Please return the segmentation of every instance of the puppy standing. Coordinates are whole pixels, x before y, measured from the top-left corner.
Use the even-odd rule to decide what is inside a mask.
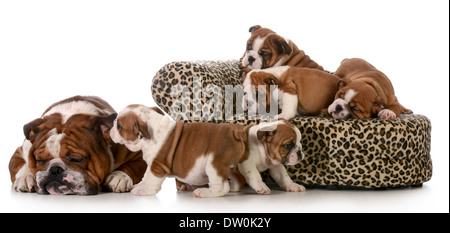
[[[277,34],[273,31],[267,28],[263,28],[258,25],[250,27],[251,36],[248,40],[246,46],[246,51],[240,60],[239,66],[241,70],[240,76],[245,79],[245,75],[253,69],[264,69],[272,67],[285,66],[305,67],[323,70],[323,67],[319,65],[301,50],[291,41]]]
[[[233,173],[230,169],[234,164],[241,163],[239,170],[246,173],[247,182],[259,193],[268,194],[270,191],[262,181],[260,175],[253,172],[273,167],[272,176],[286,191],[304,191],[301,186],[294,184],[290,179],[282,163],[292,165],[297,163],[303,156],[300,143],[300,132],[294,126],[286,126],[289,122],[280,123],[271,125],[280,125],[279,133],[262,130],[256,126],[242,126],[231,124],[197,123],[188,123],[176,122],[156,108],[150,108],[140,105],[130,105],[119,113],[110,134],[115,142],[124,144],[132,151],[142,150],[144,159],[149,166],[142,181],[130,192],[135,195],[154,195],[161,189],[161,185],[166,176],[174,176],[177,180],[192,185],[201,185],[210,184],[210,188],[198,188],[192,193],[196,197],[221,197],[230,191],[230,185],[228,181],[228,174],[230,175],[232,191],[239,191],[246,182],[239,178],[240,174]],[[264,142],[251,149],[247,144],[248,138],[253,140],[255,136]],[[255,128],[253,137],[247,136],[250,128]]]
[[[344,59],[334,74],[342,78],[339,82],[339,89],[336,94],[334,102],[329,106],[328,111],[335,119],[360,118],[365,118],[378,117],[382,119],[396,119],[402,113],[412,113],[412,111],[402,106],[395,95],[394,89],[390,81],[386,75],[364,60],[359,58]]]
[[[262,70],[252,70],[247,76],[243,84],[244,93],[243,102],[243,110],[250,109],[255,112],[258,105],[256,103],[256,93],[262,93],[266,95],[266,99],[263,103],[268,110],[274,96],[278,96],[278,103],[282,110],[281,114],[278,117],[286,119],[290,119],[298,115],[319,115],[323,109],[328,107],[333,101],[338,88],[338,77],[332,74],[316,69],[296,67],[283,66],[279,67],[274,67]],[[276,85],[279,87],[272,94],[270,91],[270,85]],[[266,86],[262,90],[257,87],[261,85]]]
[[[110,133],[111,137],[115,142],[124,144],[132,151],[143,150],[143,158],[149,165],[142,181],[130,192],[135,195],[154,195],[160,191],[162,183],[167,176],[175,177],[179,181],[192,185],[201,185],[210,184],[210,188],[198,188],[192,193],[196,197],[217,197],[224,196],[230,189],[228,178],[229,169],[245,157],[247,153],[246,143],[247,139],[245,132],[227,124],[201,123],[188,123],[176,122],[156,108],[150,108],[140,105],[131,105],[120,112]]]
[[[249,155],[247,159],[241,162],[238,166],[240,172],[245,178],[248,184],[259,194],[269,194],[270,190],[262,180],[260,173],[268,169],[272,177],[280,186],[284,190],[290,192],[303,192],[306,190],[304,186],[294,183],[289,176],[284,165],[295,165],[305,157],[302,151],[300,130],[285,120],[281,120],[276,122],[266,123],[261,123],[250,128],[248,135]],[[244,187],[242,183],[234,186]],[[231,182],[239,182],[241,181],[232,179]]]

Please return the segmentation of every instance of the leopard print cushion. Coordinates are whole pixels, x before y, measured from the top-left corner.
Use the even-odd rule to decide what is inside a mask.
[[[297,117],[290,121],[299,128],[302,134],[302,145],[306,158],[294,166],[287,166],[288,172],[293,180],[308,187],[347,188],[368,188],[372,189],[393,188],[412,186],[420,186],[425,182],[431,179],[432,171],[432,162],[430,157],[431,131],[431,124],[428,118],[422,115],[411,114],[402,116],[396,120],[366,119],[339,120],[317,117]],[[186,122],[199,121],[206,121],[220,123],[235,123],[245,125],[252,123],[259,123],[262,119],[250,119],[245,115],[239,115],[232,118],[216,114],[224,112],[226,105],[223,100],[226,94],[225,87],[241,85],[237,59],[226,61],[211,61],[177,62],[170,63],[160,69],[153,79],[152,86],[153,97],[159,107],[176,119],[180,119]],[[273,181],[267,171],[261,174],[266,182]]]

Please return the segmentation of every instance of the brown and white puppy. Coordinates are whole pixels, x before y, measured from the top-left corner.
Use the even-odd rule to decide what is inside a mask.
[[[403,113],[412,113],[412,111],[402,106],[395,95],[394,89],[390,81],[386,75],[364,60],[359,58],[344,59],[334,74],[341,78],[338,83],[339,89],[336,94],[334,102],[328,107],[328,113],[336,119],[361,118],[368,118],[377,117],[383,119],[395,119]]]
[[[97,97],[76,96],[61,101],[50,106],[44,113],[41,118],[38,118],[24,126],[25,140],[22,147],[18,147],[10,161],[9,168],[14,189],[23,192],[32,192],[36,191],[40,194],[73,194],[86,195],[97,194],[104,185],[109,190],[116,192],[130,191],[134,183],[140,181],[145,171],[146,165],[141,152],[130,152],[125,146],[113,143],[109,136],[109,131],[117,114],[107,102]]]
[[[281,66],[279,67],[274,67],[262,70],[253,70],[248,73],[243,85],[244,94],[243,101],[243,109],[256,112],[257,108],[256,93],[261,93],[266,95],[266,101],[261,102],[266,109],[270,109],[270,104],[278,98],[279,109],[281,106],[282,112],[278,117],[286,119],[290,119],[297,115],[317,115],[321,114],[321,110],[328,107],[333,101],[338,88],[338,77],[327,72],[316,69],[297,67]],[[271,93],[270,86],[272,85],[279,87]],[[261,85],[265,88],[260,89]]]
[[[222,197],[231,190],[228,182],[228,175],[232,180],[231,191],[238,191],[243,185],[235,176],[229,169],[248,158],[249,149],[247,143],[247,133],[251,126],[242,126],[231,124],[197,123],[184,123],[180,121],[175,121],[168,116],[163,114],[159,109],[146,107],[142,105],[130,105],[120,112],[111,131],[111,137],[115,142],[124,144],[132,151],[142,150],[144,159],[149,165],[142,181],[130,192],[135,195],[155,195],[160,191],[162,183],[166,177],[174,177],[179,181],[191,185],[197,186],[209,184],[209,188],[198,188],[192,193],[196,197]],[[295,154],[285,161],[291,164],[298,162],[298,158]],[[275,161],[285,158],[287,154],[280,155],[278,153],[273,153]],[[295,138],[295,136],[288,139],[290,147]],[[280,175],[276,177],[284,177]]]
[[[262,180],[260,173],[268,169],[272,177],[280,186],[284,190],[290,192],[303,192],[307,189],[303,186],[293,182],[288,174],[284,165],[295,165],[305,157],[302,151],[301,138],[301,132],[293,125],[284,119],[269,123],[261,123],[250,128],[248,135],[249,155],[247,159],[238,164],[239,171],[244,176],[247,183],[259,194],[269,194],[270,190]],[[240,184],[231,186],[240,187],[244,186]],[[231,179],[231,182],[243,182]]]
[[[151,108],[141,105],[130,105],[120,112],[111,131],[111,137],[115,142],[123,144],[133,151],[143,150],[143,157],[149,166],[141,182],[134,187],[131,193],[135,195],[154,195],[158,193],[165,178],[169,176],[174,177],[181,182],[196,186],[210,183],[210,188],[198,188],[192,193],[196,197],[220,197],[229,192],[228,174],[230,167],[237,163],[246,156],[246,134],[243,130],[239,130],[226,124],[202,123],[184,123],[180,121],[175,121],[156,108]]]
[[[287,65],[289,66],[313,68],[316,69],[323,70],[323,67],[319,65],[295,45],[292,41],[277,34],[273,31],[267,28],[263,28],[258,25],[250,27],[251,36],[248,40],[246,46],[246,51],[240,61],[241,77],[245,79],[245,75],[253,69],[264,69],[272,67],[283,66]]]

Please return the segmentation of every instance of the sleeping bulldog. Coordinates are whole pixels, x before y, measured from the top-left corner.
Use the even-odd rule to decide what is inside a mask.
[[[141,152],[131,152],[124,146],[113,142],[108,134],[116,115],[114,109],[105,101],[97,97],[89,96],[76,96],[56,103],[49,107],[40,118],[34,120],[24,126],[25,139],[23,145],[16,150],[10,161],[9,168],[13,187],[16,191],[27,192],[37,192],[41,194],[71,194],[88,195],[97,194],[104,186],[108,191],[119,192],[130,191],[135,183],[140,181],[145,171],[146,165]]]

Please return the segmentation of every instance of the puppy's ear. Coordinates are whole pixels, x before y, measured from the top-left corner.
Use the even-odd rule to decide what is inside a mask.
[[[372,114],[374,114],[374,115],[379,113],[379,112],[385,108],[385,104],[380,100],[376,100],[373,104],[372,109]]]
[[[261,78],[261,80],[265,83],[263,84],[270,85],[278,85],[278,87],[281,83],[273,74],[269,73],[261,73],[259,74]]]
[[[254,25],[256,26],[253,26],[249,28],[249,32],[252,33],[258,29],[263,28],[259,25]]]
[[[351,80],[347,78],[343,78],[345,79],[339,79],[337,84],[339,89],[340,89],[346,86]]]
[[[266,127],[257,131],[257,135],[258,139],[264,142],[270,143],[273,139],[273,138],[277,131],[275,130],[271,130],[267,127]]]
[[[38,118],[34,120],[23,126],[23,131],[25,136],[27,140],[30,140],[33,144],[35,137],[35,136],[39,131],[39,130],[38,126],[45,122],[46,121],[42,118]]]
[[[292,49],[284,38],[280,37],[276,37],[273,42],[277,46],[277,50],[278,54],[287,54],[287,55],[291,54],[292,50]]]
[[[163,115],[165,115],[163,111],[157,107],[151,107],[150,109],[154,110],[155,111],[161,115],[165,116]]]
[[[151,138],[151,133],[146,123],[140,120],[137,120],[134,125],[134,133],[142,137],[149,139]]]
[[[114,113],[106,117],[97,117],[95,120],[95,125],[100,129],[102,134],[103,134],[104,138],[109,138],[109,132],[112,127],[113,127],[114,121],[116,119],[117,115],[117,113]]]

